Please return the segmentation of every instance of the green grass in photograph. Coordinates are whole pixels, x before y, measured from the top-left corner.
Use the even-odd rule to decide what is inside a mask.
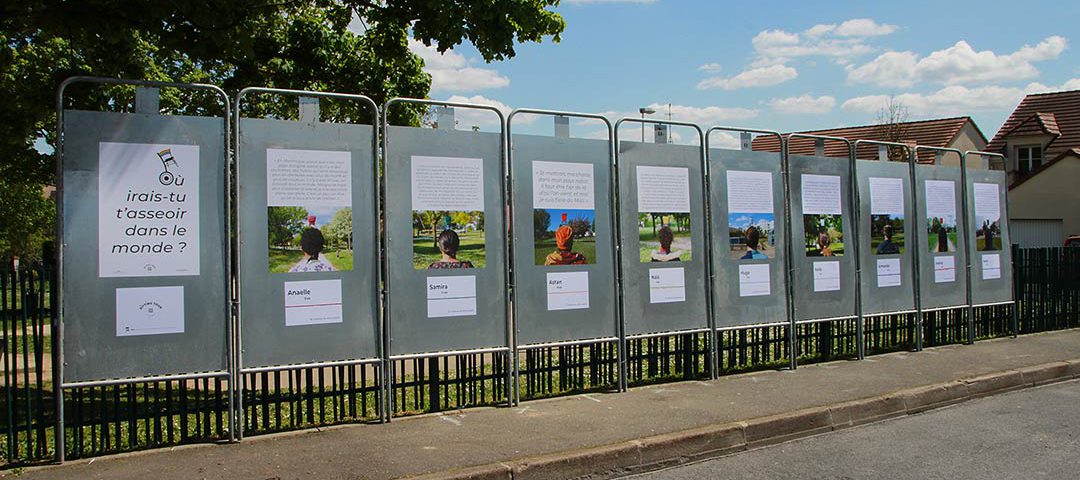
[[[465,233],[459,233],[460,242],[458,254],[456,258],[461,261],[470,261],[475,268],[484,268],[486,264],[486,255],[484,245],[484,231],[470,231]],[[427,269],[430,264],[441,259],[442,255],[429,235],[422,237],[413,237],[413,261],[414,269]]]
[[[580,253],[585,256],[589,264],[597,263],[595,237],[587,237],[575,239],[572,251]],[[534,258],[535,265],[543,265],[546,257],[557,249],[555,240],[552,238],[535,243]]]

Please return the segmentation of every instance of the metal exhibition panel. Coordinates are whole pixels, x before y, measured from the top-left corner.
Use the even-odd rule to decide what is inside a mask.
[[[117,113],[66,110],[63,114],[62,325],[63,380],[64,384],[110,379],[225,371],[228,365],[227,224],[223,118],[161,115],[156,113]]]
[[[507,346],[506,204],[504,194],[502,135],[484,132],[390,126],[385,141],[385,221],[388,245],[387,258],[390,356]],[[448,230],[456,232],[445,236],[458,238],[460,262],[469,261],[474,268],[437,268],[437,252],[436,239]],[[418,228],[414,241],[414,223]],[[461,242],[462,235],[471,243]]]
[[[859,238],[851,227],[853,223],[849,165],[849,158],[789,155],[791,201],[792,253],[795,312],[797,321],[849,317],[856,316],[855,260],[852,243]]]
[[[967,170],[967,190],[969,223],[971,230],[969,247],[973,253],[971,273],[971,290],[973,305],[1008,302],[1014,300],[1011,240],[1008,227],[1007,202],[1007,194],[1008,184],[1005,172],[997,170]]]
[[[512,177],[514,232],[514,288],[516,343],[521,345],[616,337],[618,332],[614,239],[615,231],[612,215],[612,161],[609,141],[514,134],[512,140]],[[559,250],[560,239],[568,248]],[[560,229],[573,232],[568,238]]]
[[[915,227],[911,197],[910,166],[907,162],[873,161],[859,160],[856,167],[859,190],[860,216],[858,238],[860,242],[862,303],[864,315],[870,315],[915,310],[913,277],[914,259],[911,249],[919,246],[911,240],[914,236],[920,240],[926,236],[923,232],[912,232]]]
[[[628,336],[643,334],[707,328],[707,254],[701,149],[696,146],[621,141],[619,145],[618,171],[619,219],[624,333]],[[665,228],[672,232],[672,239],[666,254],[661,245],[661,230]]]
[[[962,306],[966,305],[966,249],[960,248],[964,245],[959,213],[963,211],[961,200],[961,173],[958,167],[919,164],[916,168],[917,190],[920,200],[919,207],[915,216],[922,250],[919,256],[921,305],[924,310]]]
[[[717,328],[786,322],[788,305],[785,281],[786,259],[785,203],[781,154],[775,153],[720,149],[709,149],[711,223],[713,311]],[[758,240],[756,249],[749,249],[747,232],[754,228]]]
[[[348,124],[241,118],[238,125],[238,148],[241,359],[243,368],[375,358],[380,354],[377,334],[379,327],[377,282],[378,274],[378,232],[372,126]]]

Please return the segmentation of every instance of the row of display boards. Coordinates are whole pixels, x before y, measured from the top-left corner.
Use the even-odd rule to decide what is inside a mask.
[[[390,100],[382,109],[363,96],[247,88],[232,103],[217,87],[113,81],[137,84],[143,100],[156,107],[131,113],[60,110],[60,188],[62,203],[60,378],[65,388],[156,377],[222,376],[305,365],[375,362],[462,352],[511,352],[524,348],[824,320],[1010,302],[1013,296],[1004,172],[910,163],[799,155],[710,147],[707,133],[695,126],[700,145],[653,143],[618,138],[619,127],[598,116],[519,110],[506,118],[494,107],[403,99]],[[500,120],[500,133],[387,125],[386,112],[407,103],[491,110]],[[607,140],[519,134],[510,131],[518,114],[552,114],[564,125],[567,115],[601,119],[607,126]],[[205,88],[222,97],[226,117],[160,115],[152,98],[157,87]],[[318,98],[361,102],[384,121],[381,143],[372,125],[319,122]],[[301,96],[299,121],[229,115],[229,111],[258,95]],[[239,269],[233,276],[229,260],[235,248]],[[100,81],[78,77],[64,84]]]

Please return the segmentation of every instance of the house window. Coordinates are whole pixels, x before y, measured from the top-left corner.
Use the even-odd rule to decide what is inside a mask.
[[[1017,148],[1017,158],[1019,174],[1023,176],[1028,174],[1042,165],[1042,146],[1023,146]]]

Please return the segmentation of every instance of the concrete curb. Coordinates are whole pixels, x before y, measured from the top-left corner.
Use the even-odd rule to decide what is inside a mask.
[[[562,452],[451,471],[437,472],[408,478],[420,480],[534,480],[581,478],[606,478],[662,468],[778,443],[826,432],[922,412],[994,394],[1049,384],[1080,377],[1080,359],[1010,370],[932,385],[913,388],[873,397],[826,406],[816,407],[738,422],[708,426],[579,450]]]

